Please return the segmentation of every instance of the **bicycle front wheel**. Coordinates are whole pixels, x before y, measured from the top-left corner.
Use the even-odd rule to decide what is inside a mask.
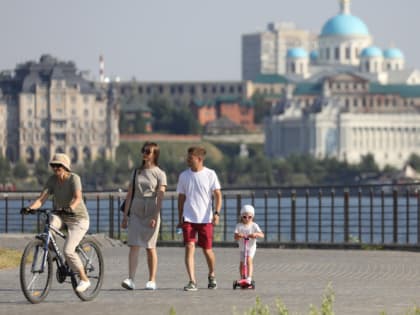
[[[21,258],[20,269],[20,281],[22,292],[28,301],[34,304],[39,303],[45,299],[49,292],[51,286],[53,270],[52,260],[49,254],[45,255],[44,244],[43,240],[32,240],[26,247]]]
[[[92,240],[87,238],[82,240],[76,250],[81,260],[84,267],[85,272],[91,283],[91,285],[86,291],[82,292],[77,292],[76,289],[78,282],[80,279],[78,274],[75,274],[72,278],[72,282],[73,288],[76,294],[81,300],[85,301],[89,301],[94,299],[98,294],[101,288],[103,280],[104,274],[104,263],[102,254],[98,244]]]

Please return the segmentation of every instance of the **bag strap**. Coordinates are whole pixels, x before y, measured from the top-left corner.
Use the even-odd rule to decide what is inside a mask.
[[[135,184],[135,180],[137,171],[137,169],[136,167],[133,175],[132,184],[131,198],[130,202],[130,206],[131,208],[131,204],[134,197],[135,187],[134,188]]]

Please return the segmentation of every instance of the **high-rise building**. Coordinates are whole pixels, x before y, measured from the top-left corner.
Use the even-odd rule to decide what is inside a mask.
[[[254,80],[259,74],[284,74],[286,71],[286,61],[287,49],[295,47],[303,47],[308,50],[314,49],[317,42],[316,35],[306,30],[299,29],[292,23],[269,23],[267,29],[262,32],[258,32],[250,34],[244,34],[242,37],[242,80]]]
[[[118,105],[117,98],[111,84],[105,88],[83,78],[73,62],[62,62],[49,55],[42,55],[39,62],[31,61],[18,65],[14,72],[1,72],[0,80],[0,153],[13,163],[19,160],[31,164],[40,158],[47,160],[56,152],[62,152],[67,154],[72,158],[72,163],[81,164],[85,160],[96,160],[99,156],[114,160],[116,149],[119,143],[118,118]]]

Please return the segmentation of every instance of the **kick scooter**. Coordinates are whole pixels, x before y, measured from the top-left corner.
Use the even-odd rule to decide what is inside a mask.
[[[244,246],[244,257],[241,273],[241,279],[239,280],[235,280],[233,283],[233,289],[239,288],[246,289],[255,289],[255,282],[253,279],[250,284],[247,279],[248,275],[248,267],[249,247],[249,239],[247,236],[243,238]]]

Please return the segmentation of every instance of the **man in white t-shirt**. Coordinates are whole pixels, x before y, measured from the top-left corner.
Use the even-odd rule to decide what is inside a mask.
[[[185,291],[197,291],[197,284],[195,276],[194,264],[195,243],[202,248],[209,268],[208,279],[208,289],[216,289],[217,285],[215,275],[215,256],[212,248],[213,236],[213,225],[217,225],[219,222],[220,211],[222,202],[221,187],[215,171],[204,166],[204,161],[206,153],[205,149],[201,147],[190,147],[188,150],[187,163],[189,168],[181,173],[179,177],[177,186],[179,221],[178,227],[182,227],[185,247],[185,262],[189,278],[189,282],[184,288]],[[212,200],[214,195],[214,207],[215,211],[213,213]]]

